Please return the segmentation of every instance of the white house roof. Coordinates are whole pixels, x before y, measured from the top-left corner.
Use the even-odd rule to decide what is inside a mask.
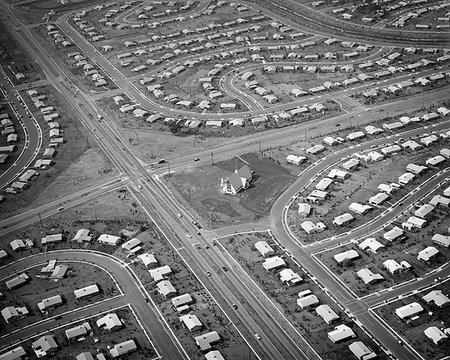
[[[327,177],[320,180],[318,184],[315,185],[315,189],[322,191],[327,190],[328,187],[333,183],[333,179]]]
[[[194,339],[196,343],[200,348],[203,351],[207,350],[211,348],[211,344],[220,341],[220,337],[218,333],[216,331],[213,331],[206,333],[196,337]]]
[[[179,318],[181,322],[183,322],[189,331],[193,331],[199,329],[203,326],[201,322],[195,314],[187,314],[185,315],[179,317]]]
[[[421,298],[427,303],[431,303],[430,302],[434,303],[437,307],[442,307],[450,303],[450,298],[447,296],[443,294],[442,290],[432,290],[426,295]]]
[[[439,250],[438,250],[434,247],[430,246],[424,249],[419,252],[417,257],[419,261],[420,260],[425,261],[425,262],[430,260],[439,254]]]
[[[396,309],[395,310],[396,315],[402,319],[402,320],[407,318],[412,317],[424,311],[423,307],[418,303],[414,302]]]
[[[191,295],[187,293],[172,298],[172,305],[176,308],[180,307],[181,306],[189,304],[193,302],[193,299]]]
[[[334,218],[333,223],[334,224],[338,226],[344,225],[345,224],[353,220],[354,220],[354,218],[351,214],[347,213],[344,213]]]
[[[7,352],[1,354],[0,356],[0,360],[19,360],[23,359],[26,355],[26,353],[22,346],[20,346],[10,350]]]
[[[298,215],[305,217],[309,215],[311,211],[311,206],[309,204],[305,203],[299,203],[298,206]]]
[[[384,245],[374,238],[368,238],[364,240],[358,245],[360,249],[365,251],[367,249],[374,253],[376,253],[381,250],[385,248]]]
[[[394,228],[384,234],[383,236],[386,240],[391,241],[395,240],[396,239],[404,234],[404,231],[398,227],[396,225]]]
[[[388,199],[389,199],[389,195],[388,194],[384,192],[381,192],[369,198],[369,203],[376,205],[380,205]]]
[[[373,273],[370,269],[363,268],[356,272],[358,276],[366,285],[371,283],[375,281],[380,281],[384,279],[382,275]]]
[[[108,330],[114,330],[118,328],[121,328],[123,325],[116,313],[110,313],[106,315],[97,320],[96,325],[97,323],[97,327],[102,328],[104,328]]]
[[[316,295],[312,294],[305,296],[298,299],[297,300],[297,305],[302,308],[302,309],[319,303],[320,302]]]
[[[383,266],[392,274],[394,274],[397,272],[402,270],[403,268],[398,262],[393,259],[389,259],[383,262]]]
[[[263,257],[268,256],[274,254],[274,251],[272,247],[268,245],[269,244],[265,241],[261,241],[263,240],[256,242],[254,246],[255,246],[256,250],[258,250]]]
[[[328,333],[328,338],[334,343],[335,343],[346,340],[347,339],[356,337],[356,336],[352,329],[346,325],[342,324],[337,326],[336,326],[334,330]]]
[[[450,236],[445,236],[441,234],[434,234],[432,238],[433,243],[446,247],[450,247]]]
[[[100,290],[99,289],[96,283],[83,288],[74,290],[74,295],[76,299],[80,299],[94,295],[99,293]]]
[[[428,204],[424,204],[418,209],[414,212],[414,215],[422,219],[427,217],[435,208],[433,205]]]
[[[107,234],[101,234],[98,239],[99,242],[102,243],[111,245],[116,246],[120,240],[120,237]]]
[[[424,330],[424,334],[432,341],[437,345],[441,341],[448,338],[449,337],[436,326],[431,326]]]
[[[158,260],[156,258],[154,254],[146,253],[142,254],[137,257],[143,262],[144,266],[148,267],[151,266],[156,265],[158,264]]]
[[[38,358],[45,356],[49,353],[56,350],[58,346],[52,335],[44,335],[32,343],[32,347]]]
[[[356,250],[355,250],[352,249],[347,251],[334,255],[334,258],[336,262],[341,263],[347,260],[353,260],[359,258],[359,256],[360,256]]]
[[[225,360],[225,359],[220,352],[221,351],[215,350],[211,351],[209,351],[209,352],[205,354],[205,360]]]
[[[110,353],[113,358],[116,358],[134,351],[137,350],[137,347],[134,341],[135,340],[130,339],[118,344],[115,344],[114,347],[110,349]]]
[[[349,205],[349,210],[354,212],[358,214],[363,214],[368,211],[372,209],[372,207],[368,205],[364,205],[354,202]]]
[[[291,283],[297,283],[302,281],[303,280],[300,276],[299,274],[295,273],[292,269],[288,268],[286,269],[284,269],[279,272],[280,279],[282,282]]]
[[[353,353],[358,360],[368,360],[373,359],[377,357],[377,355],[361,341],[356,341],[349,345],[349,350]]]
[[[263,266],[266,271],[269,271],[286,265],[285,260],[278,256],[273,256],[273,257],[265,259],[264,263],[263,261]]]
[[[169,296],[176,293],[176,289],[173,286],[170,281],[166,280],[162,280],[157,284],[158,290],[159,293],[165,297]]]
[[[318,315],[321,316],[326,323],[329,324],[334,321],[339,319],[340,318],[334,310],[332,310],[330,306],[326,304],[322,304],[324,305],[319,305],[315,310]]]
[[[429,204],[435,207],[439,205],[440,205],[444,207],[449,207],[450,205],[450,198],[448,198],[444,196],[439,195],[435,195],[430,201]]]
[[[123,244],[122,245],[122,249],[129,251],[135,247],[142,245],[142,241],[136,238],[133,238]]]
[[[150,276],[156,281],[162,280],[165,276],[171,274],[172,270],[171,269],[168,265],[164,265],[164,266],[149,270]]]

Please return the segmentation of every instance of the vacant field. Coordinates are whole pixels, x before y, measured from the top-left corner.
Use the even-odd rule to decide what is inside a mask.
[[[373,206],[373,210],[364,215],[353,214],[349,210],[349,205],[354,202],[367,205],[369,198],[378,193],[377,187],[381,184],[396,183],[399,176],[406,172],[406,166],[411,163],[424,165],[426,159],[437,154],[442,145],[438,143],[432,146],[415,151],[404,151],[382,161],[374,163],[366,163],[362,161],[358,169],[350,172],[350,178],[340,181],[335,181],[328,190],[332,196],[322,204],[312,205],[312,215],[306,219],[298,216],[298,202],[304,202],[303,198],[310,194],[319,181],[327,176],[328,170],[321,176],[307,189],[298,200],[292,203],[288,213],[288,223],[292,231],[303,241],[312,242],[333,236],[347,231],[352,228],[357,228],[379,215],[387,208],[408,194],[411,190],[436,173],[440,169],[432,168],[425,174],[417,177],[409,184],[391,195],[389,200],[379,207]],[[314,222],[323,221],[327,226],[327,230],[319,234],[307,235],[299,225],[306,220],[310,220]],[[356,220],[347,225],[337,226],[332,223],[334,218],[346,212],[350,212]],[[332,168],[342,168],[338,165]]]
[[[255,154],[249,154],[223,162],[217,163],[213,166],[205,165],[174,173],[165,178],[171,189],[176,190],[176,196],[189,206],[194,209],[205,222],[204,224],[214,228],[232,224],[236,224],[256,220],[269,213],[272,205],[278,196],[291,184],[293,177],[287,170],[267,158],[259,157]],[[254,172],[254,181],[252,186],[235,196],[220,194],[220,179],[227,177],[235,170],[243,166],[246,161]]]
[[[351,327],[357,335],[357,340],[361,340],[378,354],[380,359],[386,359],[386,357],[361,329],[360,329],[342,312],[307,274],[302,273],[298,265],[285,255],[284,258],[287,266],[302,277],[303,281],[299,284],[292,286],[287,286],[280,281],[278,273],[281,269],[268,272],[264,270],[262,263],[264,259],[254,247],[255,242],[264,240],[275,250],[275,255],[283,256],[284,254],[268,233],[245,233],[223,238],[219,240],[226,250],[264,291],[271,298],[300,333],[324,359],[335,359],[342,358],[349,359],[353,356],[348,349],[349,342],[344,342],[340,344],[333,344],[326,335],[337,325],[343,323]],[[298,292],[310,289],[319,299],[321,304],[327,304],[339,315],[341,319],[332,324],[326,324],[321,317],[316,314],[313,308],[301,309],[296,302]]]
[[[450,353],[450,342],[444,341],[438,345],[436,345],[426,337],[423,331],[430,326],[436,326],[440,329],[448,328],[450,321],[450,314],[447,308],[438,308],[432,304],[428,305],[421,298],[433,290],[441,290],[444,294],[448,294],[450,289],[450,283],[447,281],[441,284],[400,300],[378,307],[374,309],[375,313],[379,316],[391,327],[410,345],[428,360],[435,360],[443,358]],[[425,310],[417,319],[404,322],[395,314],[395,309],[413,302],[418,302]]]
[[[29,207],[46,202],[50,199],[55,199],[94,183],[101,179],[108,179],[114,168],[109,161],[96,147],[90,135],[73,115],[64,99],[53,87],[47,86],[36,88],[36,90],[47,97],[46,102],[54,107],[60,116],[57,120],[63,130],[64,142],[56,150],[56,156],[52,159],[54,163],[50,168],[41,171],[39,176],[31,182],[31,187],[18,194],[8,194],[6,200],[0,206],[0,213],[3,218],[12,215]],[[39,153],[41,156],[50,141],[49,128],[45,124],[42,113],[35,108],[27,94],[22,94],[25,101],[43,130],[43,144]]]
[[[64,279],[56,281],[52,279],[38,277],[43,266],[35,267],[25,271],[31,279],[27,284],[19,288],[12,290],[8,290],[2,281],[0,285],[0,290],[5,296],[0,301],[0,305],[2,309],[7,306],[24,306],[29,310],[30,314],[24,318],[16,321],[11,324],[4,324],[0,330],[0,334],[4,334],[44,319],[48,316],[52,316],[70,311],[80,307],[118,295],[119,291],[109,274],[101,268],[93,265],[80,262],[72,262],[68,263],[64,262],[69,268],[67,275]],[[64,304],[50,311],[49,314],[42,314],[37,307],[37,303],[43,299],[60,294],[63,299]],[[99,294],[89,298],[77,301],[74,296],[73,291],[96,283],[101,291]],[[20,274],[10,274],[2,280],[8,280]],[[4,322],[2,317],[1,321]]]
[[[5,51],[4,55],[1,57],[0,62],[4,70],[14,84],[17,85],[23,82],[27,82],[39,80],[45,78],[42,70],[35,61],[32,61],[32,56],[27,53],[17,42],[12,40],[12,37],[5,26],[0,23],[0,44],[2,44],[1,48]],[[19,81],[14,75],[18,73],[22,73],[26,76],[24,79]]]
[[[33,24],[42,22],[42,17],[52,10],[56,13],[52,18],[56,18],[64,13],[82,8],[87,5],[91,5],[99,1],[81,0],[76,0],[70,1],[66,4],[62,4],[61,1],[55,0],[42,0],[37,1],[26,1],[16,5],[13,8],[14,15],[22,22],[26,24]]]

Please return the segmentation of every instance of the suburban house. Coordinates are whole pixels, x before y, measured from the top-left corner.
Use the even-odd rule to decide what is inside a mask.
[[[43,313],[44,313],[58,306],[63,304],[63,301],[61,296],[60,295],[57,295],[50,297],[42,300],[42,301],[37,304],[39,310]]]
[[[117,358],[135,351],[137,350],[137,347],[134,341],[134,340],[131,339],[118,344],[116,344],[109,350],[111,355],[113,358]]]
[[[194,301],[191,295],[187,293],[175,297],[171,299],[172,305],[175,309],[176,309],[182,306],[191,304]]]
[[[272,247],[268,245],[266,241],[257,241],[254,246],[256,250],[258,250],[263,257],[267,257],[272,255],[275,253]]]
[[[415,317],[416,316],[424,311],[423,307],[418,303],[414,302],[396,309],[395,310],[396,315],[401,319],[404,320]]]
[[[304,280],[296,273],[291,269],[289,268],[286,269],[284,269],[279,272],[280,280],[287,285],[290,286],[294,285]]]
[[[40,358],[51,354],[55,352],[58,348],[58,346],[55,340],[52,335],[44,335],[37,340],[33,342],[32,343],[32,348],[38,358]]]
[[[370,269],[364,268],[357,271],[357,275],[364,283],[366,285],[370,284],[384,280],[383,276],[379,274],[373,273]]]
[[[0,360],[20,360],[25,358],[26,357],[26,353],[22,346],[21,346],[14,348],[4,353],[0,354]]]
[[[98,328],[105,329],[110,331],[114,331],[120,329],[123,325],[116,313],[109,313],[96,321],[96,324]]]
[[[385,246],[378,241],[374,238],[368,238],[364,240],[358,245],[361,250],[365,251],[369,251],[375,254],[385,249]]]
[[[348,347],[358,360],[368,360],[373,359],[377,357],[377,354],[374,352],[369,348],[361,341],[356,341],[351,344]]]
[[[312,294],[310,294],[308,295],[299,297],[297,300],[297,305],[302,309],[312,307],[320,303],[320,302],[316,295]]]
[[[285,266],[286,264],[283,258],[282,258],[278,256],[275,256],[268,258],[263,262],[263,266],[266,271],[268,271],[272,270]]]
[[[253,172],[248,165],[245,165],[238,169],[229,177],[225,178],[221,178],[221,193],[235,195],[240,191],[246,189],[250,186],[253,179]]]
[[[339,264],[341,264],[347,261],[351,261],[356,259],[360,257],[360,256],[357,251],[356,251],[352,249],[341,253],[335,254],[334,257],[335,261]]]
[[[96,295],[100,293],[100,290],[96,284],[94,284],[83,288],[74,290],[74,295],[76,300],[84,299],[88,297],[90,297]]]
[[[331,323],[340,319],[339,315],[333,310],[332,310],[330,306],[326,304],[322,304],[324,305],[319,305],[315,310],[318,315],[322,317],[322,318],[327,324],[331,324]]]
[[[180,322],[182,322],[187,329],[191,332],[199,330],[203,327],[203,325],[196,315],[192,314],[188,314],[179,317]]]
[[[450,298],[446,295],[443,294],[442,290],[433,290],[429,292],[429,293],[422,297],[422,300],[426,302],[428,304],[432,303],[436,306],[440,308],[450,305]]]
[[[351,328],[346,325],[342,324],[337,326],[336,326],[334,330],[328,333],[328,337],[333,343],[337,343],[351,338],[355,338],[357,336],[356,335]]]
[[[424,330],[424,334],[436,345],[438,345],[443,341],[449,338],[448,337],[448,336],[436,326],[431,326]]]
[[[440,252],[434,247],[430,246],[422,250],[418,253],[417,259],[426,262],[431,261],[436,257],[438,256]]]
[[[211,349],[212,345],[213,344],[219,342],[221,339],[219,334],[215,331],[211,331],[211,332],[206,333],[196,337],[194,339],[197,345],[200,349],[200,350],[205,351]]]

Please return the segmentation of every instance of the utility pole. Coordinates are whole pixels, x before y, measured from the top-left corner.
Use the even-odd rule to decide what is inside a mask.
[[[40,225],[42,227],[43,226],[42,221],[41,215],[42,214],[38,213]]]

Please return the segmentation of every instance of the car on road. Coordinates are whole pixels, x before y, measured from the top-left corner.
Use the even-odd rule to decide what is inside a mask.
[[[138,189],[143,189],[143,186],[139,184],[138,187]]]
[[[56,210],[61,211],[65,210],[64,209],[64,207],[60,207]]]
[[[160,159],[158,162],[158,164],[161,164],[166,163],[166,160],[164,159]]]
[[[223,266],[222,265],[222,269],[225,273],[226,272],[228,271],[227,267]]]
[[[197,157],[193,159],[195,160],[193,161],[197,161],[201,160]]]
[[[211,272],[207,271],[206,274],[207,276],[211,276]]]
[[[254,334],[255,339],[260,340],[261,340],[261,336],[257,333]]]
[[[235,310],[236,309],[239,307],[237,305],[233,303],[232,306]]]
[[[190,234],[186,234],[187,237],[191,239],[192,237],[192,235]]]
[[[180,213],[179,213],[176,215],[180,218],[182,218],[182,214]]]
[[[199,231],[195,232],[198,234],[196,235],[201,235],[201,232]]]

